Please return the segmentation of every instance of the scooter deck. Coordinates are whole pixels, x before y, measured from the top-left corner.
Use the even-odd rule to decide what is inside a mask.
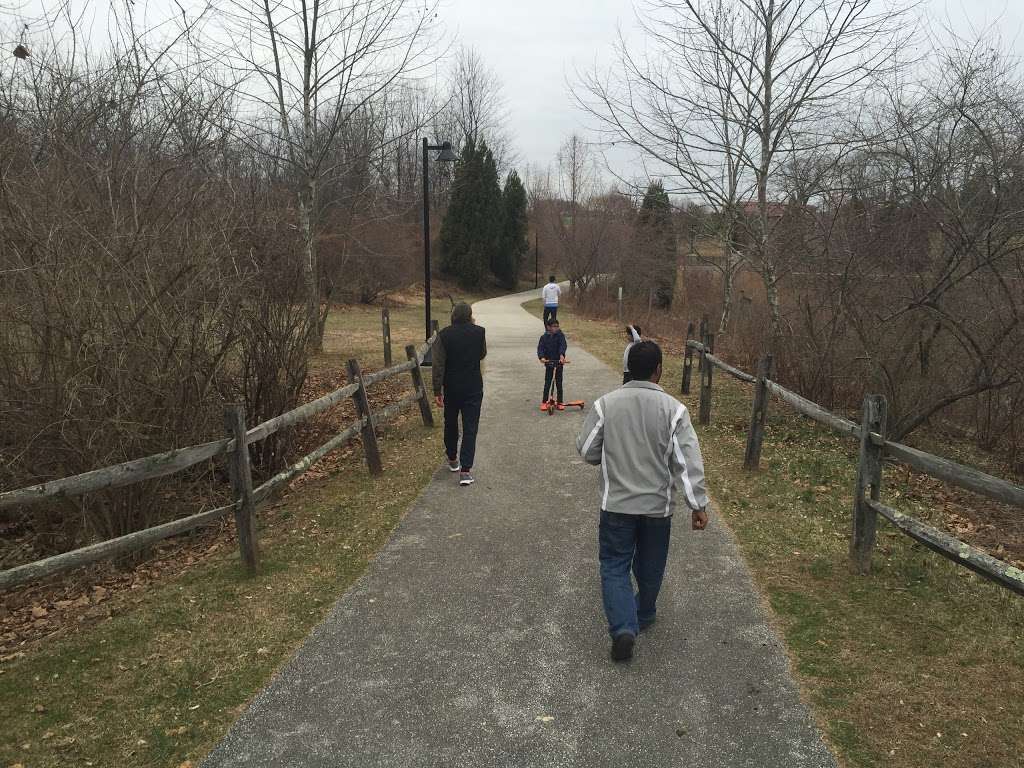
[[[540,404],[540,410],[546,412],[550,415],[553,415],[554,411],[558,410],[556,401],[552,400]],[[585,408],[585,402],[581,400],[575,401],[567,401],[562,403],[562,410],[568,407],[573,407],[580,408],[581,410]]]

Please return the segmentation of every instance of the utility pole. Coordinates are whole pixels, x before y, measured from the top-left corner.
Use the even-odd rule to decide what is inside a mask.
[[[535,289],[539,287],[539,235],[535,231]]]

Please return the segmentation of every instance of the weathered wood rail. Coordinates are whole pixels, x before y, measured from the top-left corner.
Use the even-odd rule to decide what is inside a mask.
[[[852,517],[850,556],[852,567],[861,574],[870,572],[877,517],[882,516],[903,533],[943,556],[1020,595],[1024,595],[1024,571],[929,525],[885,505],[880,501],[884,458],[894,459],[917,471],[1000,502],[1024,508],[1024,488],[975,469],[885,438],[886,403],[884,397],[875,395],[866,396],[860,424],[842,417],[769,379],[770,358],[761,362],[757,377],[726,363],[711,353],[711,345],[706,332],[702,341],[687,338],[684,362],[683,391],[688,394],[693,353],[699,354],[700,367],[715,367],[742,382],[756,384],[744,465],[750,470],[758,467],[767,406],[766,399],[758,388],[784,402],[801,414],[844,436],[856,439],[860,444]],[[711,423],[711,376],[704,374],[702,378],[700,413],[701,423]]]
[[[255,523],[257,508],[274,492],[306,472],[327,455],[361,434],[368,468],[373,474],[382,471],[375,430],[416,402],[424,425],[434,426],[430,398],[420,366],[437,338],[436,334],[419,347],[406,346],[407,361],[364,376],[355,360],[348,360],[349,383],[313,401],[247,429],[242,405],[229,405],[225,410],[226,438],[199,445],[180,448],[73,476],[0,493],[0,509],[36,504],[165,477],[222,456],[226,458],[232,482],[233,500],[230,504],[20,566],[0,572],[0,590],[32,582],[103,560],[136,552],[165,539],[217,522],[233,513],[242,561],[251,573],[258,568],[259,559]],[[358,419],[320,446],[254,489],[247,447],[285,428],[299,424],[348,400],[356,401]],[[403,373],[410,373],[413,391],[376,412],[371,409],[368,387]]]

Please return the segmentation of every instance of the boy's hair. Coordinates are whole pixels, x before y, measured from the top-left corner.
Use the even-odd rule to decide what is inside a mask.
[[[627,362],[629,372],[634,379],[647,381],[653,376],[658,367],[662,362],[662,352],[658,344],[652,341],[642,341],[633,345],[630,349]]]
[[[451,316],[452,324],[462,324],[470,322],[472,318],[472,307],[467,303],[463,302],[459,302],[452,307]]]
[[[551,274],[553,275],[549,275],[549,283],[551,283],[555,282],[555,275]]]
[[[558,320],[556,319],[552,319],[545,323],[545,327],[548,328],[552,328],[560,325]]]

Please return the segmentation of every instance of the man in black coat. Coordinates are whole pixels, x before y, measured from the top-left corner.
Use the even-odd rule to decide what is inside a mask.
[[[460,473],[459,486],[467,486],[473,483],[472,469],[483,394],[481,362],[486,356],[485,330],[473,322],[471,306],[460,302],[452,308],[451,325],[441,330],[433,349],[433,362],[432,366],[433,388],[437,404],[444,410],[444,441],[449,470]],[[459,449],[459,414],[462,418],[462,443]]]

